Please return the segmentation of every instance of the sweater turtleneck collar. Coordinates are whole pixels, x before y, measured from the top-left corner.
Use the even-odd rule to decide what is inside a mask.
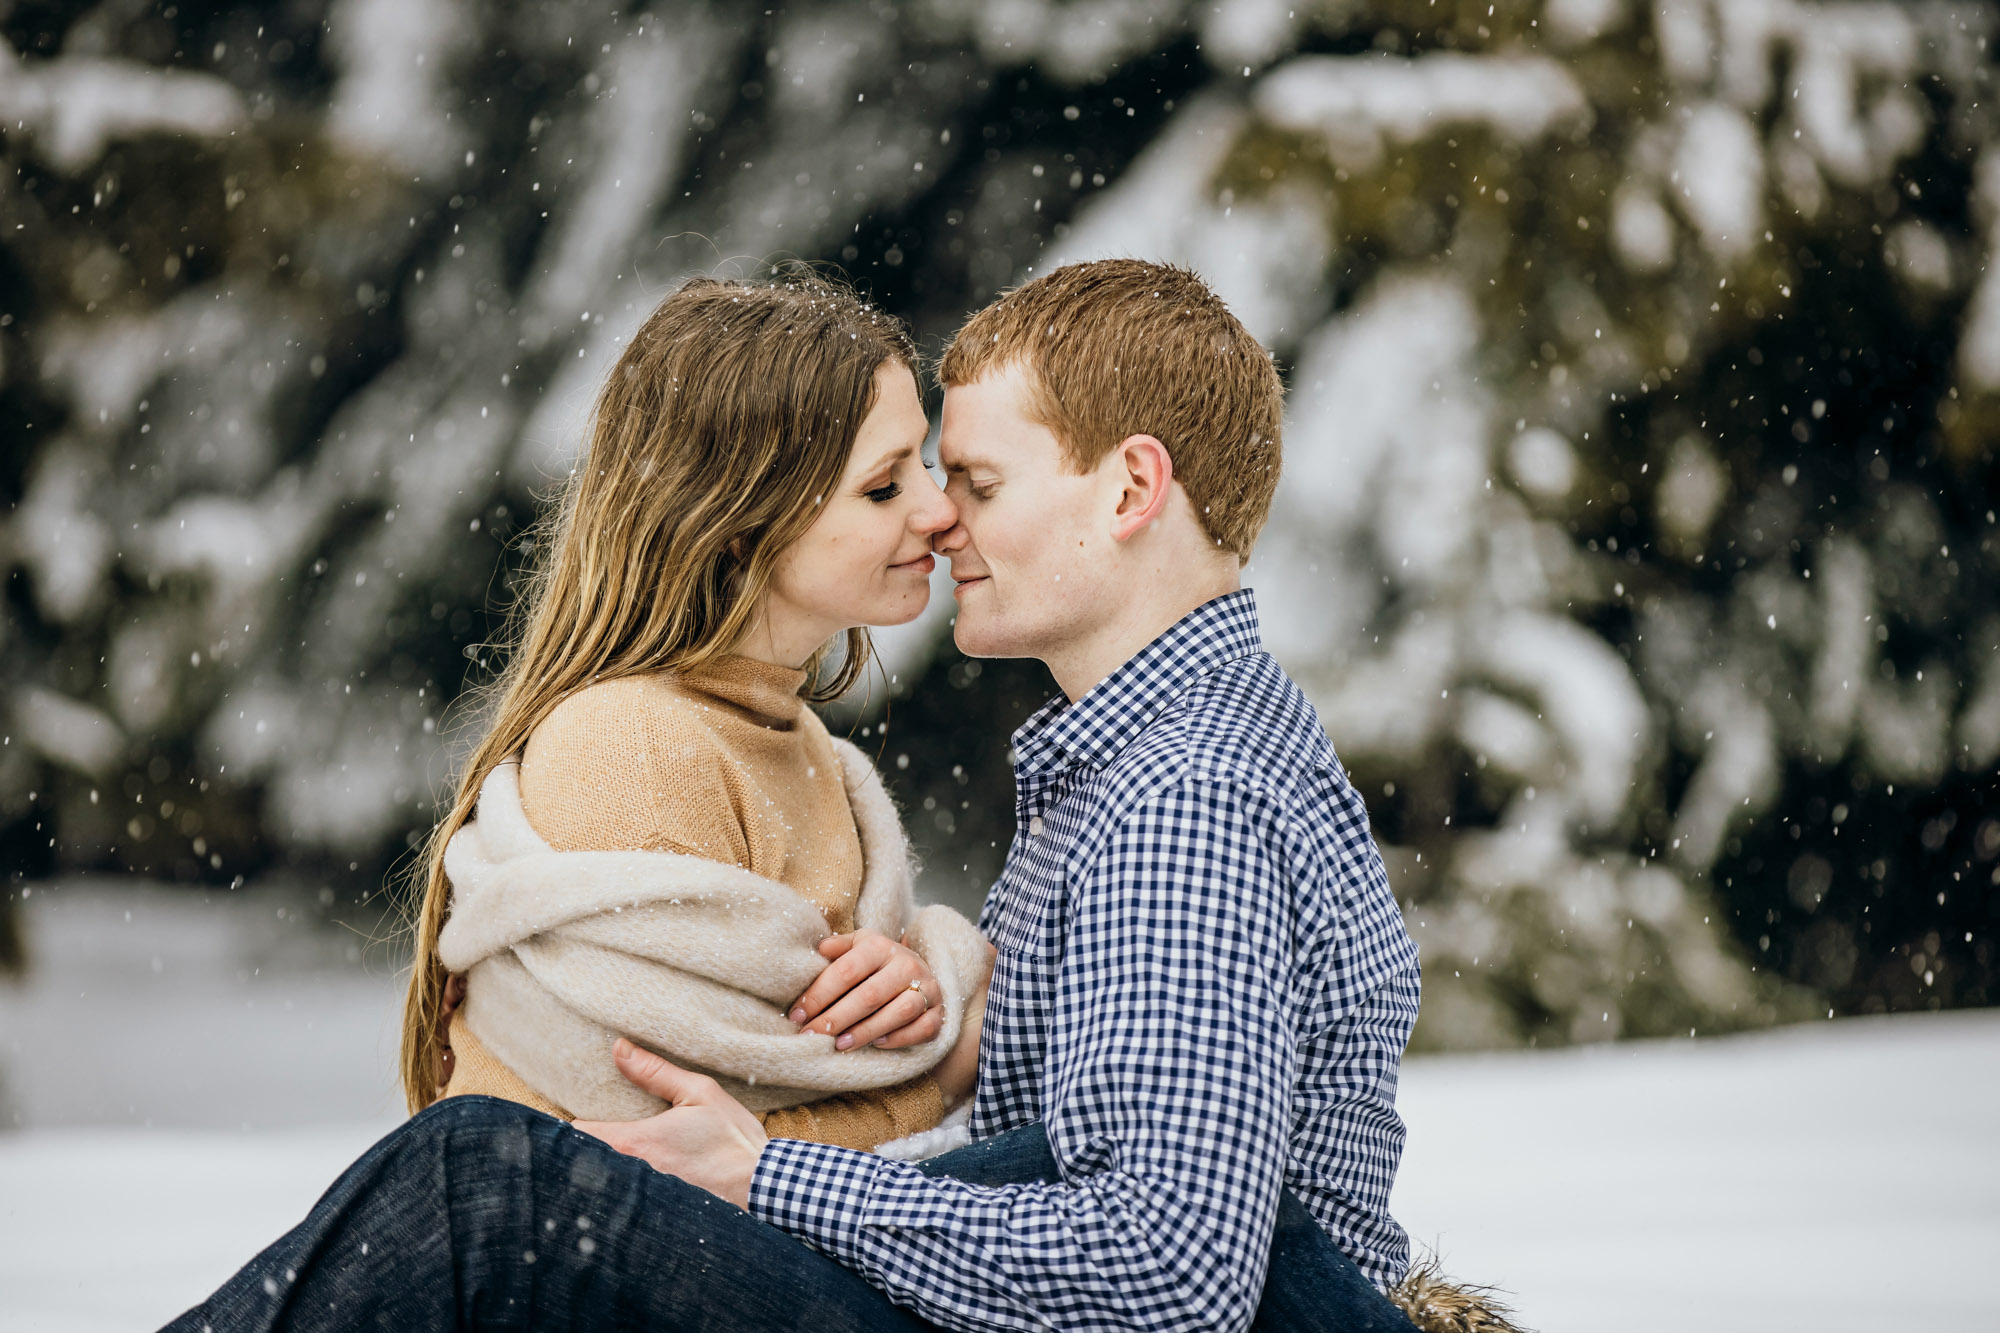
[[[797,725],[805,703],[800,694],[808,672],[732,654],[721,656],[680,677],[683,686],[717,700],[744,713],[750,721],[775,730],[789,730]]]

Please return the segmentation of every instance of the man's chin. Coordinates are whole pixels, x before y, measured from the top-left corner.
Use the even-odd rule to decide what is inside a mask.
[[[1024,655],[1015,651],[1003,627],[993,623],[991,618],[968,612],[962,607],[953,625],[954,642],[959,651],[969,657],[984,658],[1004,658]]]

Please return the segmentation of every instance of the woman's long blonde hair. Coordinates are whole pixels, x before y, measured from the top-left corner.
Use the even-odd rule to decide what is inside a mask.
[[[875,403],[875,371],[887,361],[915,367],[915,349],[900,323],[818,276],[798,275],[768,285],[697,278],[666,297],[636,333],[597,398],[589,448],[534,536],[537,562],[509,619],[509,648],[498,677],[482,691],[491,718],[459,776],[450,810],[432,831],[411,878],[422,886],[414,921],[414,961],[404,1008],[399,1075],[412,1113],[436,1100],[443,1047],[439,1029],[446,975],[437,947],[451,897],[443,861],[448,840],[473,813],[481,785],[493,766],[520,753],[530,734],[567,695],[594,682],[661,670],[690,670],[728,651],[743,638],[781,552],[809,528],[841,476],[862,420]],[[814,673],[816,701],[843,693],[866,667],[867,631],[850,629],[837,670]]]

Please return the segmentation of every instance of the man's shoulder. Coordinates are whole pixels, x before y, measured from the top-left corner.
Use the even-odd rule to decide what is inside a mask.
[[[1309,700],[1269,654],[1262,651],[1236,658],[1201,676],[1168,705],[1136,741],[1122,761],[1153,772],[1156,786],[1188,781],[1211,783],[1242,789],[1284,806],[1321,791],[1329,778],[1344,780],[1336,754]]]
[[[1283,871],[1270,882],[1271,895],[1243,894],[1238,906],[1261,902],[1292,914],[1295,952],[1305,968],[1299,985],[1319,998],[1307,1006],[1317,1022],[1351,1004],[1353,995],[1397,971],[1415,970],[1415,956],[1373,840],[1369,816],[1307,697],[1266,652],[1235,658],[1194,681],[1157,715],[1120,757],[1113,822],[1142,807],[1167,802],[1185,811],[1188,788],[1202,787],[1226,820],[1252,829]]]

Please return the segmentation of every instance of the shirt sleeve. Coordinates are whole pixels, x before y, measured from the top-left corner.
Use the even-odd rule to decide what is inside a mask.
[[[954,1329],[1242,1330],[1251,1323],[1260,1296],[1282,1175],[1296,1054],[1286,1010],[1289,936],[1286,881],[1267,839],[1276,821],[1255,795],[1221,783],[1184,781],[1150,797],[1124,819],[1091,864],[1073,877],[1045,1069],[1045,1124],[1063,1183],[983,1187],[923,1175],[913,1167],[821,1145],[773,1139],[761,1158],[751,1189],[752,1214],[815,1245],[929,1320]]]

